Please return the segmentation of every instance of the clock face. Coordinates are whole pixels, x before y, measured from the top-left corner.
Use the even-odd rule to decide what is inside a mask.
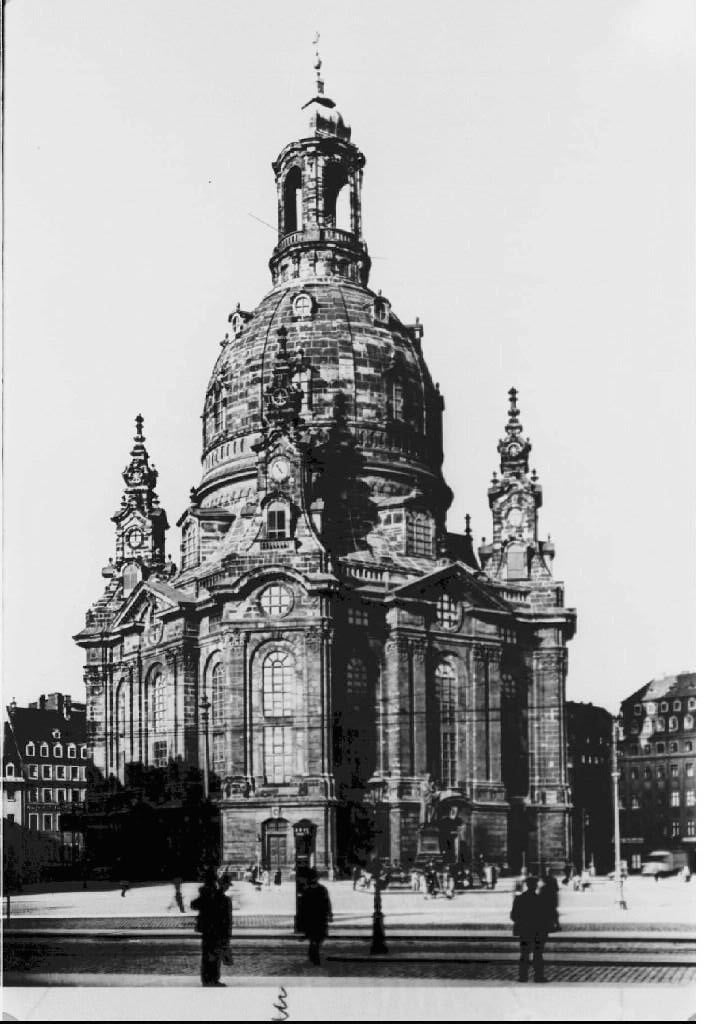
[[[275,407],[282,408],[287,404],[289,398],[287,390],[284,388],[277,388],[272,395],[272,402]]]
[[[513,456],[517,456],[520,451],[520,446],[516,443],[511,443],[508,447],[507,451],[509,455]]]
[[[144,535],[141,529],[137,527],[133,527],[126,533],[126,540],[129,546],[134,549],[139,548],[144,543]]]
[[[270,464],[269,473],[271,479],[276,482],[282,482],[287,479],[290,473],[290,464],[287,459],[280,457],[282,458],[277,458]]]

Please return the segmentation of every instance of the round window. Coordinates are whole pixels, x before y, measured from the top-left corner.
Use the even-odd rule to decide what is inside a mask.
[[[306,293],[302,293],[296,297],[293,304],[294,314],[298,317],[310,317],[312,313],[312,298]]]
[[[293,597],[291,591],[285,586],[278,584],[274,584],[267,587],[262,593],[260,600],[261,607],[267,616],[274,617],[280,617],[289,613],[293,606]]]

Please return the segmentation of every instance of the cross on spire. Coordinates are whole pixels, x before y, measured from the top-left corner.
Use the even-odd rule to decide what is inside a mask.
[[[322,95],[324,92],[324,83],[321,75],[322,61],[319,52],[319,46],[320,34],[317,30],[313,39],[313,44],[315,48],[315,59],[314,66],[316,74],[316,86],[318,95]]]
[[[143,430],[144,418],[142,414],[138,414],[135,419],[136,427],[136,433],[135,440],[142,443],[145,439],[143,435]]]

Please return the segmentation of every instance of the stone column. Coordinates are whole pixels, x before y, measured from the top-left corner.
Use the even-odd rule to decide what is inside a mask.
[[[418,776],[428,773],[427,756],[427,659],[428,644],[425,639],[413,638],[411,642],[412,689],[411,696],[412,716],[411,727],[412,743],[411,774]]]

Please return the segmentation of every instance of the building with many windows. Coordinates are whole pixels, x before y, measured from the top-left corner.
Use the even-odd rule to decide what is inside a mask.
[[[368,288],[371,261],[362,232],[361,188],[366,160],[318,75],[316,93],[303,107],[304,125],[273,163],[278,203],[278,238],[270,260],[272,288],[252,312],[235,305],[206,389],[202,415],[202,474],[180,519],[181,557],[177,567],[165,555],[166,514],[160,506],[140,416],[115,524],[115,556],[102,572],[107,584],[75,640],[85,650],[89,740],[96,768],[125,785],[131,765],[201,769],[220,817],[221,860],[237,869],[257,859],[285,869],[294,860],[294,830],[309,837],[316,865],[330,872],[364,857],[370,843],[395,862],[437,855],[449,860],[563,865],[568,855],[569,810],[564,727],[567,644],[575,629],[575,611],[565,606],[563,585],[553,578],[554,547],[538,530],[543,490],[529,464],[531,445],[523,432],[514,389],[489,492],[493,535],[476,550],[470,532],[452,533],[445,522],[453,495],[443,477],[442,397],[424,359],[422,324],[401,321],[387,297]]]
[[[84,806],[88,781],[87,774],[89,762],[85,723],[85,706],[60,693],[52,693],[25,707],[13,703],[7,708],[8,720],[5,726],[3,793],[3,818],[20,826],[31,835],[42,834],[43,842],[32,843],[33,856],[41,858],[46,864],[63,864],[68,866],[77,861],[81,851],[81,839],[77,834],[64,830],[63,816]]]
[[[690,865],[694,871],[696,835],[696,673],[687,672],[652,680],[621,703],[623,737],[619,749],[622,854],[632,870],[637,870],[648,853],[655,849],[682,850],[687,852]]]

